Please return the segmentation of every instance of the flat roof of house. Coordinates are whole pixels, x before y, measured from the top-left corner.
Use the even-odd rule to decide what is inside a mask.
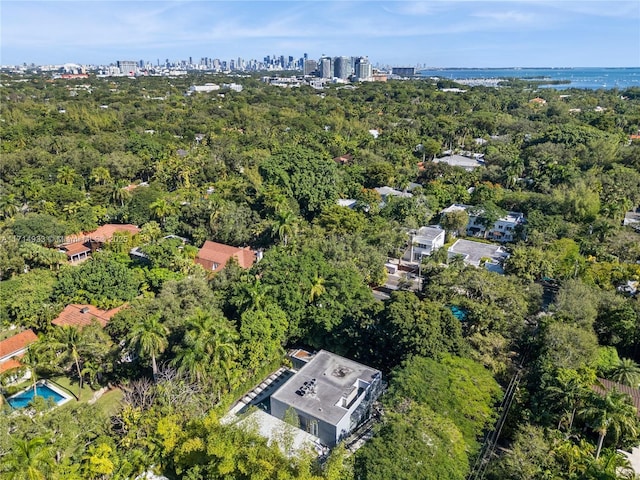
[[[489,244],[463,239],[458,239],[448,250],[449,253],[463,255],[466,261],[475,265],[479,264],[482,258],[489,258],[495,262],[500,262],[506,258],[507,254],[502,246],[493,244]]]
[[[423,240],[429,242],[433,241],[439,236],[445,232],[442,228],[435,226],[422,226],[416,233],[413,238],[414,242],[416,241]]]
[[[66,306],[57,318],[52,321],[52,325],[63,326],[67,325],[80,328],[91,324],[94,317],[102,327],[105,327],[110,319],[124,307],[122,306],[109,310],[102,310],[92,305],[71,304]]]
[[[442,210],[440,213],[449,213],[457,211],[467,211],[468,208],[471,208],[471,206],[463,204],[453,204],[448,207]]]
[[[314,354],[313,354],[306,350],[302,349],[296,349],[289,351],[288,356],[293,357],[304,361],[308,361],[314,357]]]
[[[354,387],[358,387],[358,380],[370,383],[382,373],[378,370],[329,352],[321,350],[280,388],[271,397],[304,413],[333,425],[337,425],[342,418],[348,413],[348,409],[341,406],[342,398],[348,396]],[[297,393],[306,381],[311,383],[315,380],[315,393],[309,392],[302,396]]]
[[[386,186],[382,186],[384,187],[376,187],[375,189],[382,197],[390,195],[393,196],[408,198],[410,198],[414,195],[408,192],[403,192],[399,190]]]
[[[482,209],[477,209],[480,210],[473,214],[468,211],[474,208],[474,206],[462,204],[453,204],[448,207],[444,209],[440,212],[441,214],[453,212],[458,211],[464,211],[468,212],[470,216],[481,217],[483,213]],[[515,223],[515,224],[520,223],[524,221],[524,214],[521,212],[508,211],[506,215],[499,218],[499,221]]]
[[[235,257],[239,265],[243,268],[249,268],[256,262],[256,254],[248,247],[243,248],[231,246],[207,240],[199,251],[196,257],[196,263],[203,265],[207,270],[212,270],[215,263],[223,268],[231,257]]]
[[[336,203],[340,206],[345,207],[352,208],[357,203],[357,199],[338,199]]]
[[[630,211],[625,213],[624,223],[627,225],[633,223],[640,223],[640,211]]]
[[[31,328],[10,337],[0,341],[0,359],[17,353],[36,341],[37,341],[37,337]]]
[[[451,166],[455,166],[465,168],[469,168],[471,169],[480,167],[485,165],[485,162],[481,160],[460,155],[454,154],[455,155],[444,156],[446,157],[437,158],[432,161],[435,163],[445,163]]]

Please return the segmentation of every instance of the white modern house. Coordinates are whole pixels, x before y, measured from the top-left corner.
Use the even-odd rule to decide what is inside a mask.
[[[216,84],[211,83],[207,83],[203,85],[191,85],[189,89],[190,94],[191,93],[207,93],[221,89],[220,88],[220,86]]]
[[[410,232],[410,243],[408,248],[404,255],[403,259],[407,261],[419,263],[423,257],[431,255],[435,251],[444,246],[445,238],[445,230],[437,226],[424,226],[416,231]]]
[[[457,256],[461,256],[465,264],[477,267],[483,267],[490,271],[502,274],[504,273],[503,264],[509,255],[501,245],[487,244],[475,241],[463,239],[458,239],[447,251],[449,261]]]
[[[283,420],[287,411],[293,411],[297,414],[301,429],[318,438],[322,444],[331,448],[348,435],[363,422],[369,418],[372,405],[382,391],[382,376],[380,371],[351,360],[326,351],[321,350],[307,362],[280,388],[270,398],[271,415]]]
[[[504,216],[495,221],[493,225],[488,228],[483,222],[482,211],[477,211],[473,206],[461,204],[453,204],[440,212],[442,214],[462,210],[468,212],[469,218],[466,230],[466,234],[471,237],[484,238],[497,241],[502,243],[514,241],[517,237],[517,227],[525,224],[526,220],[523,213],[510,211]]]
[[[477,168],[485,166],[483,155],[479,154],[474,154],[473,156],[469,157],[456,154],[452,154],[439,158],[434,159],[432,163],[444,163],[453,166],[462,168],[467,171],[472,171]]]

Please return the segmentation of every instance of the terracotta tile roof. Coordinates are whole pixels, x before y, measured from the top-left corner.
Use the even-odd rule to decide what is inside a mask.
[[[603,395],[607,392],[614,389],[619,392],[627,394],[631,397],[633,405],[635,406],[638,415],[640,418],[640,389],[631,387],[629,386],[598,377],[598,381],[602,386],[597,384],[592,387],[595,392],[601,395]]]
[[[140,228],[134,225],[130,224],[106,224],[101,226],[93,232],[89,232],[85,235],[92,240],[97,241],[104,243],[112,239],[115,233],[121,233],[128,232],[134,235],[140,232]]]
[[[93,231],[75,234],[66,237],[66,242],[61,246],[66,246],[71,244],[80,243],[82,244],[91,240],[104,243],[112,239],[113,235],[118,232],[129,232],[133,235],[139,233],[140,229],[136,226],[131,224],[106,224]]]
[[[353,155],[351,154],[347,154],[340,156],[333,158],[333,159],[336,163],[344,165],[352,161],[353,159]]]
[[[75,255],[85,252],[86,253],[90,253],[92,249],[81,242],[76,242],[74,243],[67,244],[60,247],[65,250],[66,256],[70,258]]]
[[[249,247],[241,248],[209,241],[205,241],[205,243],[198,253],[195,259],[196,263],[201,265],[207,270],[219,271],[223,268],[231,257],[235,257],[239,265],[243,268],[250,268],[256,260],[256,254]]]
[[[19,361],[14,358],[12,358],[0,364],[0,374],[1,374],[10,370],[21,367],[22,365]]]
[[[80,328],[91,324],[93,318],[95,318],[103,328],[107,324],[110,319],[124,307],[122,306],[107,311],[99,309],[97,307],[90,305],[71,304],[66,307],[57,318],[52,321],[52,324],[59,326],[63,326],[68,325]]]
[[[37,341],[37,337],[33,331],[30,329],[17,334],[2,341],[0,341],[0,358],[11,356],[24,349],[29,345]]]

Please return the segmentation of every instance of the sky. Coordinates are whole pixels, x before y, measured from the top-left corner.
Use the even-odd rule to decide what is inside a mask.
[[[505,0],[501,1],[460,0],[420,1],[208,1],[21,1],[1,0],[0,5],[0,64],[109,64],[121,60],[172,61],[191,58],[197,62],[201,57],[259,59],[272,55],[318,58],[323,54],[331,56],[368,56],[374,64],[401,66],[456,67],[640,67],[640,1]]]

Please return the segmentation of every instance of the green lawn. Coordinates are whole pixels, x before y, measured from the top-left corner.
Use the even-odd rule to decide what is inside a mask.
[[[84,384],[82,389],[80,390],[77,382],[72,382],[68,377],[62,376],[53,377],[48,380],[50,380],[64,389],[65,389],[70,393],[74,395],[74,400],[76,400],[79,394],[79,399],[81,402],[85,402],[91,399],[94,393],[94,391],[86,384]]]
[[[105,393],[101,398],[96,401],[95,405],[99,408],[108,416],[114,415],[118,410],[123,396],[123,392],[119,389],[115,389]]]

